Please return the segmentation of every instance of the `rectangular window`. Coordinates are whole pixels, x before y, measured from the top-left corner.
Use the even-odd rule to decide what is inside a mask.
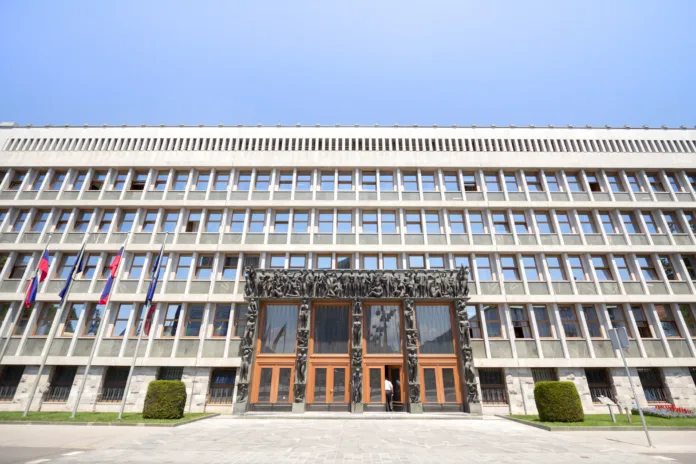
[[[31,259],[32,255],[28,253],[21,253],[23,254],[18,254],[11,269],[9,277],[11,279],[21,279],[25,273],[25,272]]]
[[[559,192],[563,191],[559,183],[557,175],[554,173],[546,173],[544,174],[545,176],[546,182],[550,192]]]
[[[428,259],[429,269],[445,269],[445,260],[443,255],[433,254],[429,254]]]
[[[567,174],[566,177],[568,184],[570,192],[584,192],[584,188],[578,174]]]
[[[578,215],[580,225],[584,233],[589,234],[594,234],[598,233],[594,220],[591,213],[587,212],[579,212]]]
[[[71,215],[71,211],[60,211],[58,214],[58,218],[56,222],[54,227],[53,232],[57,233],[65,231],[70,220]]]
[[[366,312],[366,320],[365,335],[368,354],[394,354],[401,353],[401,334],[400,307],[397,305],[368,305]]]
[[[531,339],[532,335],[526,308],[521,305],[510,305],[510,311],[511,321],[513,328],[514,339]]]
[[[483,308],[486,324],[487,333],[489,338],[502,338],[502,332],[499,309],[497,305],[485,305]]]
[[[349,350],[350,316],[350,308],[345,305],[337,305],[317,305],[314,309],[314,353],[321,354],[347,354]]]
[[[541,234],[554,234],[555,232],[552,223],[550,219],[549,214],[544,212],[545,213],[535,213],[535,217],[537,224],[538,229]]]
[[[235,309],[235,316],[234,337],[242,337],[246,326],[246,318],[248,307],[246,304],[236,304]]]
[[[416,315],[418,334],[419,350],[421,354],[453,354],[454,350],[452,326],[451,313],[449,305],[416,305]]]
[[[522,263],[524,267],[524,270],[527,281],[539,281],[543,280],[540,272],[539,271],[535,255],[522,255]]]
[[[15,327],[13,334],[15,336],[22,336],[25,331],[32,313],[32,308],[23,308],[20,318]]]
[[[195,278],[199,280],[207,280],[211,279],[214,257],[213,255],[198,255],[195,273]]]
[[[459,192],[459,186],[457,173],[443,173],[443,179],[445,187],[445,191],[450,192]]]
[[[655,173],[648,173],[647,178],[648,182],[654,192],[658,193],[662,193],[666,191],[665,187],[660,178],[659,174]]]
[[[605,233],[610,234],[614,234],[619,233],[617,229],[612,218],[611,214],[607,212],[600,212],[599,214],[603,229],[604,229]]]
[[[525,213],[523,212],[513,212],[513,219],[515,230],[518,234],[527,234],[532,233],[528,225]]]
[[[353,191],[353,176],[351,172],[339,172],[338,179],[338,191]]]
[[[664,333],[666,337],[671,338],[680,338],[681,335],[675,320],[673,314],[671,307],[667,304],[656,304],[655,307],[658,317]]]
[[[435,212],[425,212],[426,228],[428,234],[441,234],[442,232],[440,221],[440,217],[439,213]]]
[[[127,176],[127,172],[117,172],[113,179],[112,186],[112,190],[115,191],[122,191],[125,187],[126,180]]]
[[[406,212],[405,216],[406,222],[406,232],[409,234],[422,234],[421,220],[421,216],[419,212]]]
[[[484,223],[483,214],[480,212],[469,212],[469,217],[471,230],[472,234],[482,234],[486,233],[486,229]]]
[[[516,174],[514,173],[504,173],[505,185],[508,192],[519,192],[520,190],[518,183]]]
[[[691,280],[696,280],[696,258],[695,258],[691,256],[682,256],[683,261],[688,275]]]
[[[493,212],[491,216],[495,233],[498,234],[510,234],[510,229],[507,217],[507,213],[501,212],[503,213],[497,213]]]
[[[489,256],[485,255],[476,255],[475,259],[477,270],[477,276],[480,281],[493,281],[494,279],[490,260]]]
[[[552,281],[568,281],[567,277],[566,272],[563,266],[561,256],[552,256],[547,255],[546,259],[550,275]]]
[[[121,303],[118,308],[111,333],[111,337],[123,337],[127,329],[127,325],[130,314],[133,308],[132,304]]]
[[[132,230],[136,215],[136,211],[122,211],[119,222],[118,227],[118,232],[124,233],[129,232]]]
[[[517,264],[516,256],[501,256],[500,259],[503,277],[503,281],[517,281],[521,280]]]
[[[423,255],[410,255],[408,256],[409,262],[409,269],[423,269],[425,268],[425,264],[424,257]]]
[[[603,334],[602,327],[599,321],[598,317],[597,312],[594,306],[583,306],[582,308],[585,318],[588,329],[589,334],[591,338],[603,338]]]
[[[57,304],[44,303],[42,310],[39,312],[34,333],[35,336],[46,336],[49,334],[51,326],[54,320],[59,305]]]
[[[235,255],[231,256],[229,255],[224,256],[222,274],[222,280],[236,280],[237,275],[238,263],[239,258]]]
[[[377,234],[378,228],[377,213],[372,211],[362,211],[362,233],[367,234]]]
[[[323,233],[328,234],[333,233],[333,222],[334,216],[332,212],[320,212],[318,222],[319,229],[319,233]]]
[[[463,177],[464,189],[467,192],[479,192],[479,187],[476,179],[476,175],[473,173],[463,173]]]
[[[637,263],[645,280],[648,281],[658,281],[658,275],[655,268],[651,256],[637,256]]]
[[[542,381],[557,381],[558,379],[556,372],[554,368],[532,368],[532,372],[533,380],[535,384]]]
[[[173,181],[170,189],[173,191],[184,191],[188,182],[189,172],[175,172]]]
[[[230,174],[227,172],[215,172],[215,179],[213,185],[213,191],[225,191],[228,189],[230,178]]]
[[[168,232],[175,233],[178,222],[179,216],[179,212],[165,212],[163,218],[162,222],[160,226],[160,231],[164,233]]]
[[[60,261],[56,272],[55,279],[67,279],[70,274],[75,263],[77,258],[77,254],[63,254]]]
[[[219,233],[222,221],[222,211],[209,211],[207,214],[205,230],[206,233]]]
[[[50,213],[49,211],[37,211],[34,217],[31,229],[32,232],[41,232],[44,228],[49,217]]]
[[[543,192],[543,186],[541,182],[539,174],[535,173],[525,173],[525,178],[527,185],[528,190],[531,192]]]
[[[293,176],[293,172],[281,172],[279,175],[278,186],[279,191],[292,191]]]
[[[251,184],[251,172],[247,171],[239,172],[237,184],[237,191],[249,191]]]
[[[574,234],[575,232],[574,228],[572,224],[569,216],[567,212],[556,212],[557,222],[558,220],[560,230],[562,234]]]
[[[80,191],[84,185],[86,178],[86,172],[77,172],[74,179],[72,183],[71,190],[74,191]],[[10,184],[10,190],[12,190],[12,184]],[[17,184],[17,188],[13,189],[15,190],[20,187]],[[21,186],[21,181],[20,184]]]
[[[662,233],[658,226],[657,226],[653,216],[652,213],[648,212],[643,212],[642,215],[646,225],[647,229],[650,234],[657,234]]]
[[[361,172],[361,183],[363,191],[376,191],[376,172]]]
[[[592,256],[591,260],[595,270],[595,272],[599,281],[614,281],[614,279],[609,265],[605,256]]]
[[[632,174],[626,174],[627,179],[631,188],[632,192],[637,193],[642,192],[644,191],[636,175]]]
[[[291,354],[295,352],[296,332],[297,327],[298,309],[297,305],[269,305],[264,306],[261,336],[261,353],[268,354]]]
[[[83,272],[80,278],[83,280],[91,280],[96,273],[97,267],[99,262],[100,256],[99,254],[89,254],[84,262]]]
[[[683,319],[685,323],[688,334],[688,336],[692,337],[696,337],[696,321],[694,318],[693,313],[691,309],[689,304],[678,304],[679,311],[682,315]]]
[[[88,188],[89,191],[100,191],[102,188],[106,180],[107,173],[103,171],[96,171],[93,175]]]
[[[640,228],[633,212],[621,212],[621,216],[624,226],[629,234],[637,234],[641,233]]]
[[[668,255],[659,255],[658,258],[666,275],[668,281],[679,281],[679,275],[675,270],[671,260]]]
[[[144,191],[147,183],[148,174],[145,172],[136,172],[133,176],[130,186],[129,190],[134,191]]]
[[[257,171],[256,176],[255,185],[254,189],[257,191],[268,191],[270,188],[270,178],[271,176],[269,172],[261,172]]]
[[[568,262],[570,266],[574,281],[585,281],[589,280],[588,276],[584,268],[582,257],[578,256],[568,256]]]
[[[488,192],[500,192],[501,190],[498,175],[497,173],[486,173],[484,176],[486,187]]]
[[[287,233],[289,224],[289,212],[281,212],[277,211],[275,214],[274,226],[273,233]]]
[[[273,268],[277,269],[281,269],[285,268],[285,255],[271,255],[270,260],[270,267]]]
[[[306,255],[300,254],[292,254],[290,255],[289,264],[289,268],[292,269],[302,269],[306,268]]]
[[[572,306],[559,306],[558,308],[565,335],[568,338],[582,338],[581,332],[579,326],[576,311]]]
[[[552,325],[549,318],[549,314],[546,306],[540,305],[534,305],[533,308],[538,334],[540,338],[554,338],[553,326]]]
[[[608,305],[606,308],[609,316],[609,321],[612,328],[620,328],[622,327],[626,329],[628,336],[632,338],[632,332],[625,316],[623,308],[619,306],[612,305]]]
[[[182,304],[169,304],[166,308],[162,330],[162,337],[175,337],[178,327],[179,319],[182,308]]]
[[[461,212],[450,212],[449,213],[450,233],[455,234],[462,234],[466,233],[465,225],[464,216]]]
[[[602,192],[603,190],[601,185],[596,174],[594,173],[586,173],[586,176],[591,193],[592,192]]]
[[[140,279],[145,263],[145,254],[135,254],[132,258],[130,267],[127,274],[127,279]]]
[[[333,191],[335,182],[335,173],[332,171],[322,171],[320,174],[320,191]]]
[[[614,261],[617,267],[619,274],[620,279],[623,281],[631,281],[635,280],[635,278],[629,267],[628,262],[625,256],[614,255]]]
[[[48,187],[48,191],[59,191],[61,188],[67,176],[66,172],[62,171],[55,171]]]
[[[319,269],[331,269],[332,267],[332,257],[329,255],[319,255],[316,259],[316,268]]]
[[[435,177],[433,173],[421,172],[421,185],[424,192],[430,192],[437,191],[437,185],[435,181]]]
[[[103,315],[104,305],[91,305],[90,310],[86,314],[85,322],[82,334],[83,337],[96,337]]]
[[[503,373],[501,369],[485,368],[480,368],[478,370],[481,389],[482,403],[487,404],[508,404],[507,396]]]
[[[676,234],[680,234],[684,232],[677,218],[675,213],[671,212],[664,212],[663,214],[667,228],[671,233]]]
[[[92,212],[84,211],[78,211],[77,217],[75,222],[73,225],[73,232],[83,233],[87,232],[88,227],[92,217]]]
[[[191,264],[193,259],[192,255],[179,255],[178,260],[176,264],[174,272],[175,272],[174,279],[177,280],[187,280],[189,275]]]
[[[251,214],[249,224],[249,228],[248,233],[264,233],[265,217],[265,212],[252,211]]]
[[[482,335],[479,315],[478,312],[478,307],[475,305],[466,305],[466,316],[469,322],[470,326],[470,330],[472,339],[482,339]]]
[[[379,268],[378,263],[379,260],[377,255],[363,255],[362,258],[362,269],[371,270],[375,270]]]
[[[113,210],[105,210],[102,214],[96,232],[104,233],[108,232],[114,219],[115,211]]]
[[[417,192],[418,190],[417,173],[402,173],[403,183],[403,188],[405,192]]]
[[[676,174],[672,172],[669,172],[665,173],[667,179],[674,192],[679,193],[684,191]]]
[[[390,192],[395,190],[394,180],[394,176],[392,172],[386,172],[380,171],[379,177],[380,187],[380,191],[386,192]]]
[[[169,171],[161,171],[157,173],[154,181],[153,190],[158,191],[164,191],[166,187],[169,176]]]
[[[157,375],[157,380],[168,380],[181,381],[183,374],[183,367],[159,367]]]
[[[635,320],[638,330],[638,332],[641,338],[654,338],[650,325],[647,319],[644,311],[641,305],[631,305],[631,312]]]
[[[244,228],[245,212],[235,212],[231,214],[230,232],[233,233],[239,233],[239,234],[243,233]]]
[[[189,304],[186,315],[185,325],[183,337],[198,337],[200,333],[200,329],[202,324],[203,314],[204,310],[203,305],[197,304]]]
[[[398,262],[399,262],[397,256],[393,255],[383,255],[382,260],[383,263],[382,268],[385,270],[395,270],[399,268]]]
[[[351,212],[340,212],[340,210],[337,214],[337,233],[353,233],[352,225],[352,221],[353,215]]]
[[[626,191],[620,176],[618,173],[608,173],[607,178],[611,191],[617,193]]]

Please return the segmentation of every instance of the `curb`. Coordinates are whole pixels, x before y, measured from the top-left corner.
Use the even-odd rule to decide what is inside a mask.
[[[572,432],[579,431],[599,432],[608,431],[643,431],[642,424],[638,423],[637,425],[627,426],[608,426],[586,427],[575,427],[553,426],[549,426],[507,416],[501,415],[495,415],[498,417],[511,421],[536,428],[543,430],[552,432],[557,431],[561,432],[572,431]],[[657,426],[648,426],[648,431],[696,431],[696,426],[692,427],[684,426],[673,427]]]
[[[219,416],[219,413],[214,413],[212,414],[172,424],[160,423],[127,423],[105,422],[84,422],[40,421],[0,421],[0,425],[57,425],[80,426],[96,426],[119,427],[161,427],[170,428],[177,427],[213,417]]]

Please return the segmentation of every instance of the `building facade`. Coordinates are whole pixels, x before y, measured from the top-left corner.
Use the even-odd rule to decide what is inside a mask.
[[[379,127],[21,127],[3,123],[0,136],[0,410],[24,410],[36,383],[31,410],[72,410],[89,358],[93,358],[78,409],[82,411],[118,410],[140,331],[146,326],[126,400],[126,411],[141,411],[148,382],[155,379],[183,379],[188,391],[187,411],[243,412],[250,410],[383,410],[385,400],[384,379],[392,379],[395,408],[412,412],[450,410],[491,413],[536,413],[533,391],[535,381],[555,379],[574,381],[586,412],[605,413],[599,395],[627,402],[631,393],[621,360],[607,338],[610,327],[626,327],[632,344],[626,354],[640,404],[665,403],[696,408],[696,131],[690,129]],[[47,242],[51,265],[33,306],[23,307],[24,292]],[[154,260],[165,240],[164,259],[151,323],[143,306]],[[77,275],[59,320],[61,291],[85,239],[87,256],[83,272]],[[113,257],[125,242],[125,251],[108,304],[98,304]]]

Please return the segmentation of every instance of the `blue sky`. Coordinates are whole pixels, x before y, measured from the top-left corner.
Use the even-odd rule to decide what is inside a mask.
[[[0,7],[0,120],[29,124],[249,124],[342,124],[577,125],[696,126],[696,0],[593,0],[367,1],[80,1],[3,1]]]

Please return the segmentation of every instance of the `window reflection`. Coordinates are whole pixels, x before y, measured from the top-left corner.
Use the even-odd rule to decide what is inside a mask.
[[[297,305],[267,305],[265,309],[263,333],[262,338],[261,353],[288,354],[294,353],[296,336],[298,309]]]
[[[454,352],[450,308],[448,305],[427,306],[423,305],[417,305],[416,311],[418,330],[418,335],[421,354],[451,354]]]
[[[366,323],[367,327],[367,352],[378,354],[392,354],[401,352],[401,335],[400,330],[399,305],[370,305],[367,311],[367,319]]]

